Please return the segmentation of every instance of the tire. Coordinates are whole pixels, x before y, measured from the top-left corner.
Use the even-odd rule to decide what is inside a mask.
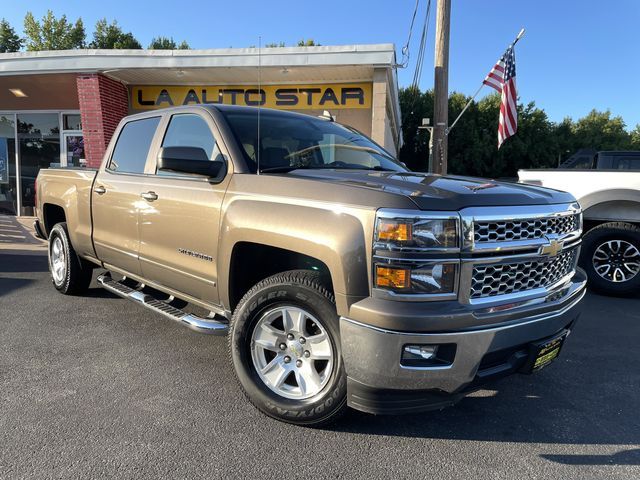
[[[229,336],[229,352],[238,380],[251,403],[270,417],[292,424],[317,427],[333,422],[346,411],[346,376],[342,360],[339,332],[339,323],[333,295],[326,289],[318,272],[301,270],[294,270],[275,275],[260,282],[248,291],[239,303],[232,318]]]
[[[580,266],[586,271],[590,288],[597,293],[613,296],[630,296],[640,292],[640,226],[619,222],[612,222],[600,225],[588,231],[583,238],[583,243],[580,256]]]
[[[79,258],[74,249],[69,238],[66,223],[58,223],[52,229],[49,235],[48,255],[49,267],[52,277],[52,282],[57,290],[62,293],[68,295],[81,294],[87,290],[92,278],[92,266],[87,262]]]

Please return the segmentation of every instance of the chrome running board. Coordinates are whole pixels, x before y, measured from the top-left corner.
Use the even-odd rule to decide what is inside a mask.
[[[110,273],[107,272],[98,276],[97,283],[110,292],[127,299],[132,300],[153,311],[171,319],[195,331],[202,333],[223,336],[227,334],[229,327],[227,323],[209,318],[203,318],[196,315],[185,312],[167,303],[139,290],[134,289],[122,282],[117,281],[112,278]]]

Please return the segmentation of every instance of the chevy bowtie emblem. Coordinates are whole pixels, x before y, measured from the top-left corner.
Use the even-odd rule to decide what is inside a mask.
[[[545,255],[550,257],[554,257],[558,255],[562,251],[564,243],[563,241],[560,241],[553,239],[549,240],[549,244],[541,246],[539,252],[541,255]]]

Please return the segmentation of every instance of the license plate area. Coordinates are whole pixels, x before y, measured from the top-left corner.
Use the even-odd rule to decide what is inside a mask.
[[[569,334],[569,330],[563,330],[562,332],[552,338],[543,340],[538,342],[534,342],[529,345],[529,357],[525,365],[522,370],[525,373],[531,373],[540,370],[556,360],[560,353],[562,347],[566,338]]]

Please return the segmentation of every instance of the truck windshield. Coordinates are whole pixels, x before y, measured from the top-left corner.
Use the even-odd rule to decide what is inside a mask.
[[[253,173],[257,172],[259,156],[260,171],[266,173],[286,172],[297,169],[357,169],[391,171],[408,171],[393,156],[367,137],[348,127],[323,119],[264,110],[260,114],[260,129],[258,146],[257,109],[240,111],[227,111],[223,113],[238,143],[242,148],[247,164]]]

